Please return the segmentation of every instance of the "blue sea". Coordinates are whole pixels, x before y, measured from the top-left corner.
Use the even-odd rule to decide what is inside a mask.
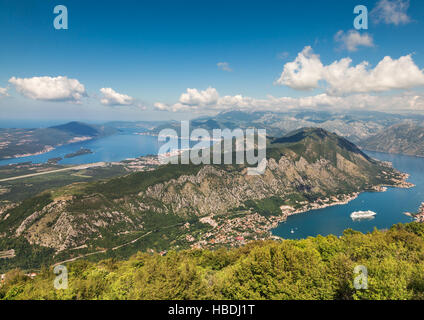
[[[0,160],[0,165],[4,165],[12,163],[17,163],[30,161],[34,163],[42,163],[51,158],[63,157],[67,154],[75,152],[83,148],[89,148],[93,153],[79,156],[72,158],[63,159],[59,164],[81,164],[105,161],[109,162],[120,161],[129,158],[134,158],[151,154],[157,154],[159,146],[157,137],[144,135],[137,135],[132,132],[125,132],[99,139],[75,143],[59,147],[49,152],[44,154],[19,158]]]
[[[405,212],[417,212],[420,205],[424,200],[424,158],[373,152],[367,152],[367,154],[376,159],[392,162],[394,167],[400,171],[409,173],[410,177],[408,181],[416,185],[413,189],[390,188],[385,192],[380,193],[372,192],[366,192],[359,195],[359,197],[345,205],[330,207],[299,214],[288,217],[287,221],[280,224],[277,228],[273,230],[273,234],[288,239],[298,239],[320,235],[325,236],[330,234],[341,235],[345,229],[351,228],[365,233],[373,231],[374,228],[383,229],[389,229],[393,224],[410,222],[414,219],[403,214]],[[374,219],[353,221],[350,216],[353,211],[371,210],[377,213]]]
[[[148,155],[157,155],[161,145],[165,142],[159,142],[157,136],[142,135],[136,134],[144,131],[141,129],[126,129],[119,133],[103,138],[75,143],[59,147],[49,152],[43,154],[17,158],[0,160],[0,166],[3,165],[26,162],[39,163],[44,163],[53,158],[61,157],[62,159],[58,164],[82,164],[100,162],[116,162],[131,158],[135,158]],[[82,148],[89,149],[93,152],[71,158],[64,158],[65,155],[76,152]],[[189,141],[191,147],[198,144],[204,147],[210,146],[210,141],[205,141],[201,142],[195,141]],[[32,128],[29,122],[27,127]],[[20,124],[22,128],[22,123],[18,123]]]

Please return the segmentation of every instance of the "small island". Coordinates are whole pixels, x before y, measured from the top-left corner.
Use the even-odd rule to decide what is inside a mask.
[[[83,155],[88,154],[94,153],[89,149],[81,148],[81,149],[73,153],[66,154],[64,157],[65,158],[72,158]]]
[[[52,158],[48,159],[47,164],[56,164],[63,159],[60,157],[54,157],[56,158]]]

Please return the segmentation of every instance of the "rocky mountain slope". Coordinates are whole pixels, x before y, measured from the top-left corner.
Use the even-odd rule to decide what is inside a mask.
[[[214,116],[207,116],[191,120],[190,126],[192,129],[201,128],[211,131],[218,128],[227,128],[231,129],[238,128],[244,129],[252,127],[267,130],[267,134],[273,136],[281,136],[295,130],[305,127],[318,127],[337,134],[346,138],[355,143],[375,134],[381,130],[390,126],[406,120],[419,120],[424,121],[424,116],[420,115],[401,115],[378,112],[366,111],[355,111],[339,113],[335,112],[321,111],[301,110],[282,112],[260,111],[230,110],[218,114]],[[172,128],[179,132],[180,122],[168,122],[156,126],[152,131],[156,133],[165,128]]]
[[[409,121],[391,126],[368,138],[360,142],[360,146],[368,150],[391,153],[418,156],[424,156],[424,122],[415,122]]]
[[[236,213],[242,217],[256,212],[266,216],[277,216],[282,214],[280,206],[296,206],[325,198],[337,201],[337,197],[375,188],[380,185],[400,185],[405,177],[391,167],[370,158],[354,145],[345,139],[321,129],[307,128],[295,131],[281,138],[269,138],[267,142],[267,167],[264,175],[248,176],[246,165],[165,165],[154,171],[137,173],[114,179],[92,183],[71,185],[67,187],[50,191],[24,201],[15,207],[0,212],[0,249],[5,250],[15,250],[16,256],[12,259],[0,259],[0,267],[19,265],[32,266],[95,253],[106,253],[111,255],[125,256],[141,249],[154,248],[158,250],[189,247],[190,243],[214,228],[214,224],[201,219],[223,220]]]

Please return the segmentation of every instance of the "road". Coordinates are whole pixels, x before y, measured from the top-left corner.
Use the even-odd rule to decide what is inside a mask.
[[[41,172],[12,177],[6,178],[4,179],[0,179],[0,182],[5,182],[19,179],[28,178],[36,176],[61,172],[72,170],[83,170],[89,168],[103,166],[107,163],[103,162],[97,162],[99,163],[94,163],[81,165],[60,169]]]
[[[54,264],[53,266],[55,266],[70,262],[89,256],[100,253],[104,253],[108,250],[116,250],[123,247],[136,242],[142,238],[145,237],[154,232],[158,232],[161,230],[171,228],[178,226],[182,226],[184,224],[182,223],[179,223],[168,226],[162,227],[162,228],[151,231],[150,231],[135,239],[129,242],[120,245],[109,249],[105,249],[90,253],[83,255],[77,256],[77,257],[62,261]]]
[[[127,243],[114,247],[110,249],[105,249],[90,253],[83,255],[78,256],[74,258],[69,259],[64,261],[59,262],[53,265],[54,266],[55,266],[70,262],[96,254],[100,253],[104,253],[108,250],[116,250],[120,248],[134,243],[140,239],[152,233],[154,231],[150,231],[145,234]]]

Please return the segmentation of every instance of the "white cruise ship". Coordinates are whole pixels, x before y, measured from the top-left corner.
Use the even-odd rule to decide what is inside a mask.
[[[371,217],[373,217],[377,214],[376,213],[370,210],[366,211],[356,211],[352,213],[350,215],[352,219],[373,218]]]

